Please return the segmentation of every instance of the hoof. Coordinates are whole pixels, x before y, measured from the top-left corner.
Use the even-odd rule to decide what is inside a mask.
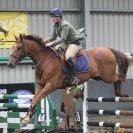
[[[20,124],[20,128],[26,127],[29,122],[30,121],[23,120]]]

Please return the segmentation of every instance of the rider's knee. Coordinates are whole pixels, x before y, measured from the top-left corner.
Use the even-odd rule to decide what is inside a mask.
[[[75,51],[74,53],[72,49],[68,49],[65,54],[65,57],[67,61],[69,58],[73,58],[75,55]]]

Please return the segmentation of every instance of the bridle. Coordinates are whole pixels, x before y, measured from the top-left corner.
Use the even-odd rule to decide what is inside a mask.
[[[0,39],[0,45],[4,45],[6,42],[10,43],[11,42],[15,42],[17,41],[4,41],[4,39]],[[17,57],[13,55],[9,55],[12,57],[18,60],[19,60],[20,57]],[[21,43],[24,45],[22,42],[18,42]],[[18,47],[18,46],[17,45],[17,47]]]
[[[21,53],[26,53],[25,50],[26,45],[25,45],[23,41],[17,42],[17,41],[15,42],[21,44],[21,46],[20,47],[16,45],[15,47],[17,47],[20,51],[21,49]],[[22,54],[19,56],[18,57],[12,54],[10,56],[14,58],[18,61],[22,59],[24,55],[25,54]]]

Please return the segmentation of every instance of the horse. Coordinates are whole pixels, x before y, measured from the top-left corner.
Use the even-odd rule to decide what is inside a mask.
[[[12,49],[11,55],[10,55],[8,63],[8,67],[15,68],[19,61],[21,61],[25,56],[29,56],[36,65],[36,82],[37,86],[36,90],[35,95],[32,100],[32,102],[27,113],[25,117],[21,122],[21,126],[25,126],[30,122],[30,118],[34,115],[34,111],[35,107],[40,100],[45,97],[52,92],[60,88],[64,88],[66,87],[64,83],[65,80],[70,78],[69,74],[65,74],[62,69],[61,56],[59,56],[56,52],[52,50],[52,48],[45,47],[44,41],[41,37],[34,35],[24,35],[20,34],[19,36],[15,37],[15,43]],[[77,73],[77,76],[80,80],[79,84],[81,84],[89,80],[89,79],[102,80],[107,83],[110,84],[110,83],[114,83],[114,91],[116,96],[125,97],[129,95],[123,91],[125,90],[122,87],[122,82],[125,80],[128,68],[130,64],[130,60],[127,58],[125,54],[121,52],[111,48],[101,47],[95,47],[97,48],[92,48],[83,50],[83,55],[84,53],[89,61],[89,71],[87,72],[81,73]],[[67,84],[67,87],[71,86],[71,82],[70,84]]]

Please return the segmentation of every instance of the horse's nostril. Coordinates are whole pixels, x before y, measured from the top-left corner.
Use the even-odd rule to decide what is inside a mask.
[[[11,64],[11,68],[15,68],[15,66]]]
[[[12,68],[12,64],[7,65],[11,68]]]
[[[6,64],[11,68],[15,68],[14,65],[10,64]]]

